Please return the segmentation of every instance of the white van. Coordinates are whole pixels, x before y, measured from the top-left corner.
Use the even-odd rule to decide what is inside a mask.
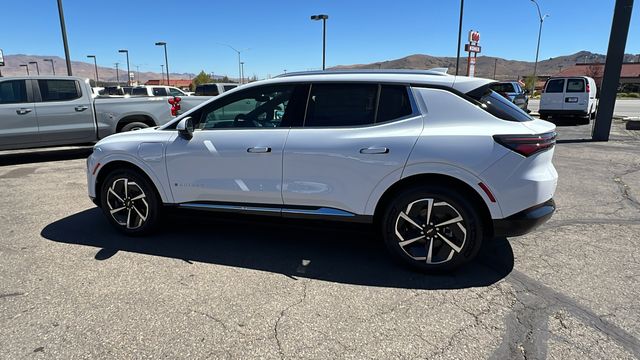
[[[583,76],[576,77],[564,77],[550,78],[546,83],[541,97],[539,110],[540,118],[545,120],[550,116],[570,116],[579,117],[585,120],[588,125],[590,119],[594,119],[597,107],[596,93],[597,89],[594,78]]]

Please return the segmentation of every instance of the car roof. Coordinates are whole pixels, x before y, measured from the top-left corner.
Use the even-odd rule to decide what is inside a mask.
[[[441,71],[425,70],[411,70],[400,69],[396,70],[359,70],[337,71],[316,71],[292,73],[288,73],[271,79],[258,81],[248,84],[243,85],[242,88],[249,86],[284,83],[301,82],[368,82],[389,83],[408,84],[429,85],[446,87],[454,89],[464,93],[496,81],[488,79],[471,77],[449,75]]]

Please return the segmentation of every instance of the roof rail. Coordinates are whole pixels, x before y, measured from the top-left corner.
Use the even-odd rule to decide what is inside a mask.
[[[447,72],[448,68],[434,68],[429,70],[409,69],[343,69],[321,70],[293,72],[278,75],[275,77],[288,77],[308,75],[330,75],[353,74],[408,74],[425,75],[448,76]]]

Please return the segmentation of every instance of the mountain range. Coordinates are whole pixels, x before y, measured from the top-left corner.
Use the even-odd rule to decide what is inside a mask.
[[[456,57],[442,57],[420,54],[415,54],[398,59],[364,64],[338,65],[329,69],[428,69],[438,67],[447,67],[450,75],[455,73]],[[488,56],[478,56],[476,64],[476,77],[494,78],[494,70],[496,79],[515,79],[532,74],[534,66],[533,62],[506,59]],[[66,74],[66,64],[63,58],[52,56],[44,56],[16,54],[18,55],[4,55],[5,66],[0,68],[3,76],[25,75],[26,70],[19,65],[36,61],[42,74],[52,74],[51,63],[43,59],[54,59],[56,74]],[[581,51],[573,54],[540,60],[537,67],[537,75],[552,75],[564,69],[577,63],[604,63],[606,55],[585,51]],[[78,61],[72,61],[72,68],[74,75],[94,79],[95,71],[93,63]],[[98,66],[99,77],[101,81],[116,81],[116,68]],[[136,68],[132,66],[131,71],[135,73],[141,83],[145,82],[150,79],[160,79],[162,74],[155,72],[136,72]],[[192,79],[196,75],[192,73],[170,73],[170,79]],[[459,71],[461,75],[466,75],[467,58],[461,55]],[[126,64],[120,64],[119,71],[120,82],[126,82]],[[624,62],[632,62],[639,61],[638,56],[630,54],[625,54]],[[36,72],[35,65],[28,65],[32,75]]]
[[[53,59],[56,74],[66,74],[66,63],[64,59],[56,56],[47,56],[16,54],[16,55],[4,55],[5,66],[0,68],[3,76],[21,76],[27,74],[25,68],[19,65],[31,62],[37,62],[41,74],[52,74],[51,63],[43,59]],[[71,64],[73,75],[85,78],[95,79],[95,68],[94,63],[78,61],[72,61]],[[110,67],[98,66],[98,75],[100,81],[105,81],[116,82],[116,69]],[[137,73],[135,66],[131,65],[130,69],[135,75],[139,82],[143,83],[150,79],[161,79],[162,73],[144,71]],[[192,79],[196,75],[191,73],[172,73],[170,75],[170,79]],[[120,63],[118,71],[119,81],[122,83],[126,82],[126,63]],[[37,71],[35,64],[29,65],[30,74],[35,75]]]

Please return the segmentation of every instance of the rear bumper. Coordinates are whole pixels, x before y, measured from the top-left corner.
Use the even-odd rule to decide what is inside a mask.
[[[588,112],[585,110],[542,110],[542,109],[537,112],[541,115],[547,115],[551,116],[555,115],[564,116],[587,116]]]
[[[533,230],[548,220],[552,215],[556,208],[554,200],[551,199],[543,203],[524,210],[508,217],[503,219],[497,219],[493,220],[494,235],[498,237],[510,237],[523,235]]]

